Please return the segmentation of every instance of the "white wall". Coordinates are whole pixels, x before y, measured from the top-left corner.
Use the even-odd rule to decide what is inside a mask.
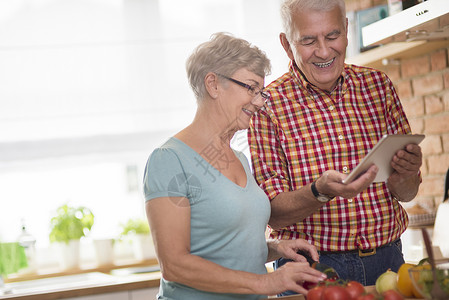
[[[226,31],[247,39],[265,51],[272,61],[274,72],[266,79],[267,83],[286,71],[288,60],[281,47],[278,38],[281,27],[279,15],[279,0],[33,0],[0,0],[0,241],[13,241],[19,233],[21,219],[25,218],[30,232],[37,237],[38,246],[48,246],[49,220],[56,207],[67,201],[74,205],[85,205],[92,209],[96,217],[93,236],[113,236],[118,234],[118,224],[131,217],[144,216],[141,180],[144,165],[150,152],[168,137],[188,124],[192,119],[196,106],[185,76],[184,62],[195,46],[209,38],[213,32]],[[136,174],[127,172],[129,168],[137,170]]]

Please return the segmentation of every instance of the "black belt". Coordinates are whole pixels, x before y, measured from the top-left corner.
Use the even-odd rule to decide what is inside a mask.
[[[376,249],[380,249],[385,247],[390,246],[395,243],[396,243],[401,239],[398,239],[394,241],[376,248],[368,249],[359,249],[343,251],[319,251],[317,252],[321,255],[332,254],[345,254],[358,253],[359,257],[363,257],[375,255],[376,253]]]

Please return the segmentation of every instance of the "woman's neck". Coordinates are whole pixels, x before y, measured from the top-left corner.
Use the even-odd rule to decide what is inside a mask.
[[[174,136],[179,138],[188,144],[190,144],[196,148],[199,147],[204,147],[212,143],[217,147],[224,148],[230,148],[230,141],[237,130],[235,129],[235,125],[226,120],[224,116],[215,110],[206,107],[203,105],[198,107],[195,117],[191,124]]]

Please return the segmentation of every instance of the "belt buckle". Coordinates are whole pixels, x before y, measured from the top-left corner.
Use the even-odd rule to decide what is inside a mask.
[[[364,257],[371,256],[376,254],[376,248],[372,249],[368,249],[364,250],[360,249],[358,250],[359,256],[360,257]]]

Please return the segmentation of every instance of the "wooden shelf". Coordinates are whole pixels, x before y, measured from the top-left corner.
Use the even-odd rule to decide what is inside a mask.
[[[61,271],[52,269],[46,270],[40,270],[36,273],[20,274],[21,275],[16,274],[10,275],[4,279],[5,283],[8,283],[20,281],[40,279],[60,276],[80,274],[84,273],[95,272],[109,273],[113,270],[118,269],[139,267],[150,266],[154,266],[159,264],[156,258],[153,259],[151,259],[140,261],[121,261],[110,265],[100,266],[92,265],[94,266],[82,266],[79,268]]]
[[[421,55],[444,47],[449,47],[449,40],[438,40],[436,41],[421,41],[401,42],[397,42],[384,45],[378,47],[362,53],[356,56],[352,57],[346,59],[346,63],[375,68],[382,68],[384,59],[391,60],[397,60],[409,58]]]

